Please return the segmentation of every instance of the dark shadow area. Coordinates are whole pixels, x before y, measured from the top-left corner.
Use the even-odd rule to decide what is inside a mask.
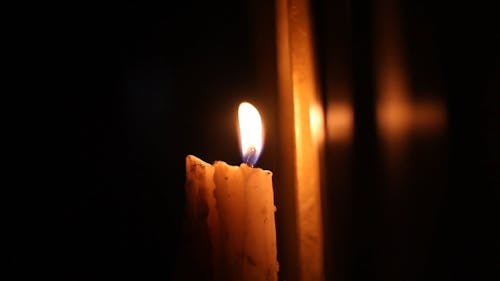
[[[326,223],[328,253],[326,259],[328,280],[498,280],[499,236],[493,222],[498,212],[498,174],[499,168],[498,131],[493,125],[498,118],[499,68],[498,22],[491,6],[484,3],[457,5],[440,4],[430,1],[318,1],[313,1],[319,67],[326,104],[332,118],[327,113],[326,179],[326,200],[328,207]],[[350,126],[339,124],[346,111],[353,114],[351,137],[341,137]],[[388,114],[378,120],[377,107],[389,100]],[[399,49],[383,49],[394,47],[399,41]],[[393,31],[400,29],[399,38]]]

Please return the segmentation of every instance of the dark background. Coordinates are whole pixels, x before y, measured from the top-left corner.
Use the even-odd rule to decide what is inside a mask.
[[[433,1],[373,1],[369,3],[358,1],[313,1],[315,9],[318,53],[323,93],[326,100],[351,100],[354,108],[354,137],[349,143],[327,143],[326,154],[328,212],[327,243],[327,271],[329,280],[497,280],[499,276],[499,238],[497,227],[493,222],[499,213],[498,111],[497,107],[500,78],[498,20],[487,3],[452,4]],[[377,65],[374,50],[378,40],[383,40],[375,27],[375,11],[386,9],[390,2],[399,3],[401,39],[407,65],[410,101],[414,103],[431,98],[443,102],[446,113],[446,126],[432,133],[420,133],[416,130],[406,136],[396,155],[389,155],[390,151],[401,144],[394,140],[388,146],[382,140],[382,132],[376,130],[375,108],[377,104],[376,73],[382,66]],[[348,93],[338,99],[335,90],[338,84],[347,85]]]
[[[273,4],[265,1],[165,1],[161,4],[82,5],[62,8],[62,12],[51,12],[41,19],[46,25],[33,24],[37,34],[37,55],[44,57],[47,70],[39,66],[36,73],[47,74],[45,90],[62,89],[63,95],[53,100],[44,97],[43,111],[51,117],[41,124],[45,129],[35,137],[51,144],[39,166],[44,172],[44,182],[55,191],[43,207],[54,211],[42,216],[19,207],[17,213],[42,220],[19,235],[12,259],[18,273],[27,272],[73,280],[115,279],[170,280],[174,274],[181,237],[184,200],[184,156],[193,154],[209,162],[221,159],[235,165],[240,161],[236,130],[236,107],[243,100],[254,102],[261,110],[267,129],[267,144],[258,165],[274,171],[279,178],[276,128],[279,123],[277,108]],[[438,137],[427,139],[411,138],[411,144],[405,152],[407,172],[394,183],[390,179],[399,172],[383,165],[384,153],[376,129],[374,116],[375,98],[373,51],[373,2],[315,0],[313,5],[319,73],[323,98],[335,96],[327,81],[345,70],[354,106],[354,139],[344,147],[326,143],[325,225],[327,280],[499,280],[498,187],[498,96],[500,89],[498,21],[493,6],[477,2],[448,5],[425,1],[406,1],[401,9],[413,94],[420,95],[419,87],[430,89],[443,100],[447,110],[447,126]],[[14,218],[16,228],[25,225]],[[332,70],[339,59],[345,62]],[[278,240],[281,219],[278,212]],[[275,186],[279,193],[286,187]]]

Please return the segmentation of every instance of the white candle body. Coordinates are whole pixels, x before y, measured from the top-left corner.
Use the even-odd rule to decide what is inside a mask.
[[[184,265],[183,279],[189,280],[193,279],[200,280],[214,280],[210,277],[217,271],[219,258],[218,251],[220,247],[218,244],[219,230],[218,216],[216,210],[214,193],[215,187],[213,180],[214,170],[213,166],[193,156],[188,156],[186,159],[186,212],[187,234],[185,254],[189,258],[183,262],[191,263]]]
[[[278,269],[276,242],[276,234],[274,214],[276,210],[273,197],[272,172],[257,168],[252,168],[244,164],[237,166],[231,166],[219,160],[212,166],[192,156],[188,156],[186,160],[187,167],[197,164],[203,166],[206,172],[202,176],[194,170],[187,169],[187,182],[193,182],[204,183],[197,188],[203,190],[200,194],[208,194],[208,198],[202,195],[197,198],[204,198],[206,203],[196,202],[193,191],[187,191],[189,208],[195,211],[198,207],[191,204],[199,204],[207,206],[206,222],[211,244],[214,280],[251,281],[276,281]],[[190,179],[198,177],[197,182]],[[187,189],[193,186],[187,184]]]

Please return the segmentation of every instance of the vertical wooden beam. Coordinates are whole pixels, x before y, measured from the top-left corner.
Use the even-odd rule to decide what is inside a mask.
[[[288,219],[296,221],[287,225],[290,229],[293,240],[285,238],[286,246],[296,250],[289,251],[296,256],[282,260],[282,280],[314,281],[324,280],[323,239],[321,192],[321,153],[324,140],[323,113],[318,91],[310,12],[309,0],[277,0],[276,13],[277,36],[278,80],[280,104],[282,170],[282,184],[287,184],[283,188],[289,188],[292,195],[284,200],[293,201],[287,204],[293,211]]]

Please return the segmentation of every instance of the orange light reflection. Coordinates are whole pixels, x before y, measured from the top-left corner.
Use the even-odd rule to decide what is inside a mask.
[[[327,128],[328,140],[331,142],[341,142],[345,143],[349,142],[352,138],[353,134],[353,111],[352,104],[345,102],[333,102],[328,105],[327,111]]]

